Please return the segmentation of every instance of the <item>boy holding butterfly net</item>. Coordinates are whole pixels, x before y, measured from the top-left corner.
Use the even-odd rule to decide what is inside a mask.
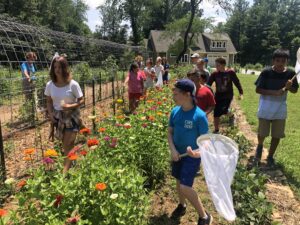
[[[273,52],[272,62],[273,66],[262,71],[260,75],[255,83],[256,87],[256,93],[260,94],[259,106],[257,115],[259,120],[258,135],[258,145],[256,149],[255,159],[254,163],[259,164],[261,159],[264,141],[271,131],[271,143],[268,156],[267,157],[267,166],[272,167],[276,164],[273,157],[281,138],[285,138],[285,124],[287,116],[287,92],[296,93],[299,87],[296,77],[295,71],[287,68],[286,66],[289,58],[289,52],[282,49],[278,49]]]
[[[173,108],[170,117],[168,132],[168,140],[172,161],[172,176],[176,178],[176,184],[179,200],[179,204],[172,214],[172,218],[177,218],[185,214],[186,210],[186,199],[190,201],[190,202],[196,210],[199,216],[198,225],[211,225],[213,217],[206,212],[195,190],[192,188],[195,177],[200,166],[200,161],[201,161],[199,153],[194,152],[190,149],[196,149],[198,148],[196,140],[199,136],[208,133],[208,122],[205,114],[201,109],[196,106],[195,98],[196,88],[193,82],[188,79],[183,79],[176,82],[173,91],[173,98],[177,106]],[[180,155],[185,153],[187,152],[189,156],[181,158]]]

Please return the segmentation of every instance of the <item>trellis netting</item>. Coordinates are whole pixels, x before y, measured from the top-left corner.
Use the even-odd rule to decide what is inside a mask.
[[[238,159],[239,152],[238,151],[238,145],[234,141],[227,137],[222,135],[216,134],[206,134],[208,135],[203,135],[198,138],[197,141],[201,155],[201,162],[203,169],[207,186],[211,196],[214,204],[219,214],[229,221],[235,221],[236,216],[233,204],[233,200],[231,190],[231,184],[233,180],[234,175]]]

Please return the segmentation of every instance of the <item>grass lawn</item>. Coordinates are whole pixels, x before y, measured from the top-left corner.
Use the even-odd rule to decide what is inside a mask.
[[[300,168],[299,164],[300,158],[300,104],[300,90],[297,94],[288,93],[288,115],[287,122],[285,132],[286,136],[281,142],[278,147],[275,157],[277,161],[283,168],[286,174],[290,179],[292,184],[296,189],[299,197],[300,195]],[[238,102],[246,115],[248,121],[252,126],[254,131],[257,131],[258,121],[256,115],[257,110],[258,106],[259,95],[255,93],[255,87],[254,83],[258,76],[250,75],[239,75],[239,78],[242,84],[244,91],[244,100]],[[269,146],[270,142],[270,138],[267,138],[265,146]]]

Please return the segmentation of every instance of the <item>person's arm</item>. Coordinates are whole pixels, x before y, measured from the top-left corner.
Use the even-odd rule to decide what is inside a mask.
[[[278,96],[280,96],[284,94],[285,93],[285,89],[284,88],[277,90],[270,90],[264,89],[257,87],[256,89],[256,93],[263,95]]]
[[[25,77],[28,81],[29,83],[30,81],[30,76],[25,64],[24,62],[21,66],[22,73],[23,73]]]
[[[243,91],[240,81],[237,76],[235,72],[233,71],[231,71],[231,74],[232,80],[234,84],[237,88],[239,91],[240,96],[244,95],[243,94]]]
[[[81,98],[78,98],[76,103],[67,104],[67,103],[62,106],[62,109],[65,110],[69,110],[77,108],[81,106],[84,102],[84,97],[79,97]]]
[[[124,86],[128,85],[129,79],[129,73],[125,79],[124,84]]]
[[[179,158],[180,155],[176,149],[176,148],[173,141],[173,128],[169,126],[168,131],[168,138],[169,148],[171,155],[173,161],[177,161],[181,158]]]
[[[53,101],[51,97],[52,96],[46,96],[47,106],[47,110],[49,118],[53,124],[54,123],[56,122],[56,121],[54,117],[53,108]]]
[[[212,73],[209,77],[208,82],[207,80],[207,85],[212,86],[213,82],[215,82],[215,73]]]
[[[207,116],[214,110],[216,102],[215,101],[214,95],[212,94],[211,90],[208,89],[207,95],[208,101],[208,105],[209,105],[206,111],[205,112]]]

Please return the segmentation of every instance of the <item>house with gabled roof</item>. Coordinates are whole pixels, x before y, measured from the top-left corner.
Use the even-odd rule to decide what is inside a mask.
[[[228,66],[234,64],[237,52],[228,34],[224,33],[203,33],[199,34],[195,34],[189,47],[187,51],[181,59],[182,63],[191,63],[191,57],[194,53],[198,53],[201,58],[208,58],[208,65],[214,66],[216,58],[221,57],[225,58]],[[178,32],[173,35],[168,35],[163,31],[151,30],[148,40],[147,46],[148,50],[153,52],[153,57],[162,56],[166,57],[170,63],[174,63],[181,49],[183,43],[183,39]],[[191,37],[192,33],[188,36]]]

